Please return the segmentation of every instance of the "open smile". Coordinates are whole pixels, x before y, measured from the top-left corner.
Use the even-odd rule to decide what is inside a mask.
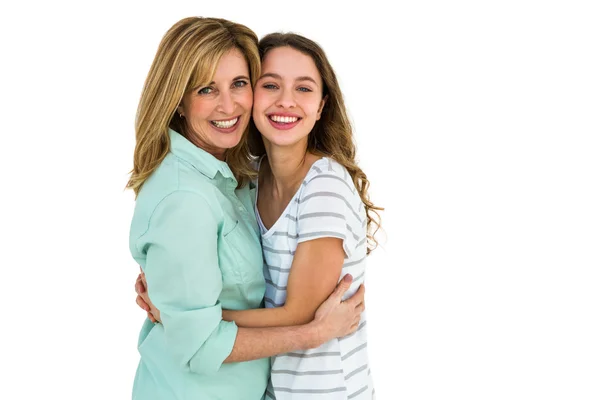
[[[233,118],[225,120],[212,120],[210,121],[211,125],[219,131],[225,133],[229,133],[235,131],[237,127],[239,124],[240,116],[238,116]]]
[[[296,126],[302,119],[301,117],[295,115],[283,114],[273,114],[269,115],[266,115],[271,125],[277,129],[282,130],[287,130],[292,128]]]

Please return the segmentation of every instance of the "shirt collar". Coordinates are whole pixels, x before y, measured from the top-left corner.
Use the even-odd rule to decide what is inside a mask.
[[[220,172],[223,177],[235,180],[235,178],[228,165],[224,162],[219,160],[209,153],[202,149],[196,146],[176,131],[169,129],[170,145],[170,150],[173,154],[189,163],[197,170],[204,175],[211,179],[215,179],[217,172]]]

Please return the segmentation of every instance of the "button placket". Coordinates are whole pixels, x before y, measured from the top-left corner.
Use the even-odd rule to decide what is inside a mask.
[[[236,186],[235,182],[231,182],[229,187],[228,196],[232,202],[239,213],[241,218],[248,220],[247,211],[243,204],[238,197],[235,192],[235,188]]]

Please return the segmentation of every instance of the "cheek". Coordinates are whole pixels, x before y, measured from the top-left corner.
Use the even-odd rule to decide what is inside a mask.
[[[255,92],[253,97],[254,105],[254,110],[258,109],[256,108],[261,108],[262,106],[265,102],[265,95],[261,92],[263,91],[258,91],[256,92]]]
[[[303,103],[303,108],[307,114],[311,116],[316,118],[317,115],[319,110],[320,102],[321,101],[316,101],[313,99],[307,101]]]
[[[239,98],[238,97],[238,102],[242,107],[244,110],[248,111],[252,109],[253,103],[253,94],[250,90],[245,93],[241,94]]]
[[[269,105],[268,97],[260,94],[256,94],[254,95],[253,114],[255,115],[260,114],[265,111]]]
[[[204,119],[208,117],[214,108],[211,102],[205,101],[198,101],[191,102],[190,106],[190,110],[192,117],[196,118],[200,118]]]

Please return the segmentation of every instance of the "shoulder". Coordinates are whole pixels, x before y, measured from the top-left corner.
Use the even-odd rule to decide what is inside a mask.
[[[304,192],[309,193],[316,191],[323,191],[337,193],[350,201],[360,199],[357,192],[351,177],[346,168],[331,158],[323,157],[315,162],[312,166],[303,183],[305,188]]]
[[[364,228],[365,214],[364,206],[348,172],[342,165],[329,158],[323,158],[315,162],[303,183],[303,187],[298,199],[297,221],[299,242],[307,241],[325,237],[335,237],[343,239],[343,245],[347,258],[351,257],[358,245],[367,233]]]
[[[213,229],[218,230],[222,224],[223,216],[222,209],[211,205],[202,194],[184,190],[175,190],[164,193],[160,196],[138,196],[135,209],[130,228],[130,245],[139,250],[144,244],[159,240],[171,240],[172,236],[182,235],[195,237],[205,235]]]
[[[180,192],[180,196],[186,193],[190,196],[197,195],[210,202],[213,192],[218,189],[213,185],[210,179],[202,174],[198,173],[195,168],[185,161],[179,158],[172,153],[168,153],[164,160],[143,185],[138,196],[137,202],[152,204],[157,204],[173,193]]]
[[[187,214],[191,217],[195,215],[208,213],[216,217],[222,214],[220,204],[214,192],[215,188],[206,177],[198,173],[193,173],[188,165],[170,153],[143,185],[137,196],[131,229],[131,235],[141,235],[147,230],[149,222],[157,212],[163,214]]]

